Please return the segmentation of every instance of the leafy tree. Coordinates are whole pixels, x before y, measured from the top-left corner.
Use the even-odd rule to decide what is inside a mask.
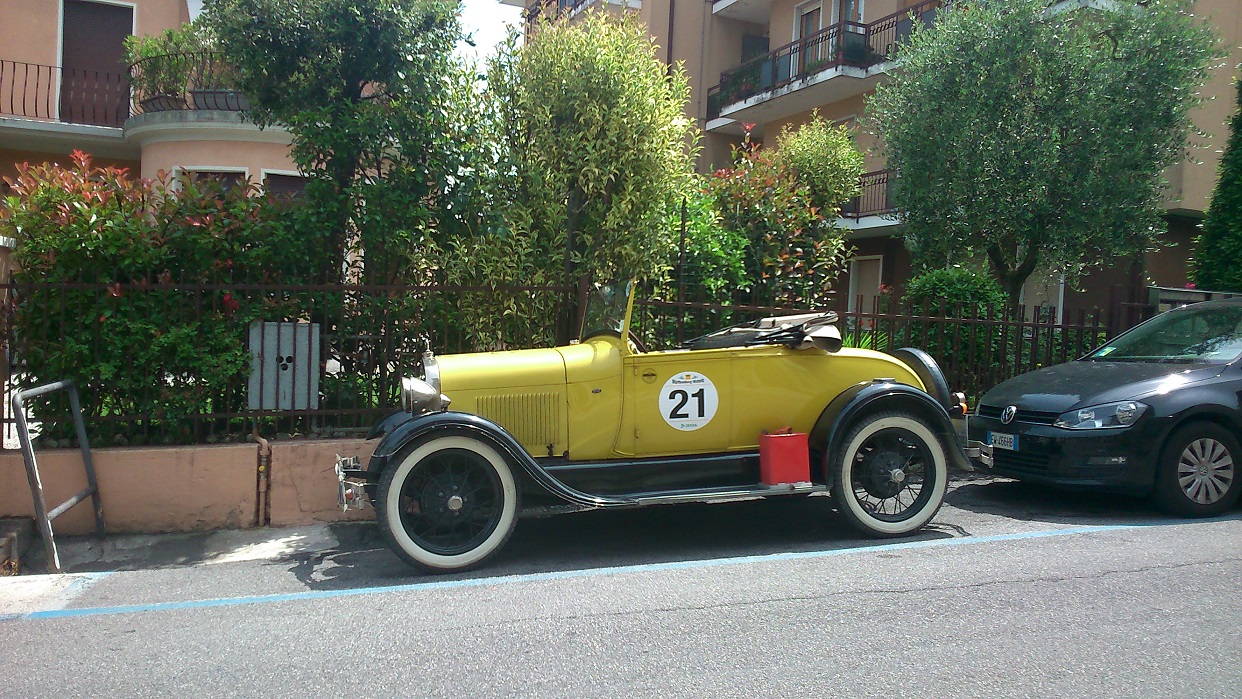
[[[1197,285],[1203,289],[1242,292],[1242,136],[1239,132],[1242,125],[1242,82],[1237,82],[1238,106],[1230,122],[1231,133],[1220,163],[1219,178],[1203,226],[1204,233],[1196,239],[1194,258],[1192,262],[1192,277]]]
[[[681,68],[668,69],[660,60],[656,44],[636,19],[591,12],[573,22],[542,22],[524,45],[518,46],[514,35],[489,63],[488,86],[504,151],[499,160],[508,235],[527,238],[547,270],[559,266],[558,282],[567,283],[584,274],[600,277],[651,277],[667,264],[672,232],[666,225],[665,214],[679,204],[692,174],[691,156],[697,135],[684,113],[690,90]]]
[[[238,63],[240,88],[250,97],[251,117],[259,126],[285,125],[293,135],[292,155],[301,170],[313,177],[306,194],[320,212],[330,249],[342,253],[350,242],[359,244],[368,259],[366,277],[369,282],[394,281],[401,273],[417,244],[433,227],[436,214],[431,202],[445,174],[456,170],[446,157],[453,135],[449,103],[451,52],[460,34],[457,0],[206,0],[204,17],[218,36],[224,52]]]
[[[854,147],[851,133],[845,127],[834,127],[815,113],[811,120],[796,130],[786,125],[778,135],[775,149],[763,149],[747,140],[734,153],[734,166],[716,171],[711,186],[725,228],[740,233],[745,241],[743,260],[749,284],[743,286],[755,294],[754,302],[767,304],[816,306],[828,303],[833,281],[843,268],[847,255],[843,230],[834,225],[842,202],[858,193],[858,179],[863,169],[863,155]]]
[[[899,173],[892,198],[907,225],[906,241],[918,262],[931,269],[981,253],[1014,303],[1026,278],[1039,267],[1067,272],[1072,279],[1085,263],[1143,250],[1163,227],[1160,219],[1161,171],[1182,158],[1189,111],[1197,102],[1196,89],[1205,82],[1209,61],[1220,53],[1209,28],[1189,14],[1189,0],[1119,0],[1106,6],[1066,12],[1049,11],[1046,0],[997,0],[945,7],[932,28],[917,32],[898,50],[898,67],[889,83],[878,88],[868,107],[891,164]]]
[[[864,156],[855,146],[849,129],[845,125],[835,126],[819,116],[817,110],[812,113],[812,119],[795,130],[788,124],[784,125],[777,139],[777,159],[790,168],[799,186],[805,188],[808,199],[824,218],[831,220],[838,216],[841,204],[859,193],[859,179],[864,167]]]

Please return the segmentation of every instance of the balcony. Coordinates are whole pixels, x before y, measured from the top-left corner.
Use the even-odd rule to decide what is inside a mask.
[[[138,149],[125,143],[121,126],[129,115],[129,87],[127,75],[105,71],[65,69],[61,67],[0,59],[0,149],[57,153],[68,153],[74,149],[87,150],[98,156],[121,159],[137,158]]]
[[[60,67],[4,60],[0,60],[0,116],[9,116],[33,120],[110,127],[120,127],[129,114],[129,84],[127,75],[101,71],[65,70]]]
[[[860,176],[861,193],[845,202],[841,206],[839,223],[844,227],[857,231],[866,229],[879,228],[895,225],[897,221],[893,215],[894,210],[890,203],[889,195],[895,174],[892,170],[885,169],[866,173]]]
[[[132,116],[157,112],[204,110],[238,112],[247,111],[250,107],[248,98],[235,88],[237,81],[236,69],[218,52],[201,51],[158,55],[143,59],[130,66],[129,81],[133,87]]]
[[[872,90],[882,78],[896,46],[911,35],[915,21],[930,25],[942,0],[927,1],[867,24],[852,22],[837,23],[722,73],[720,83],[708,91],[707,130],[738,133],[738,121],[766,123]]]
[[[641,10],[641,0],[538,0],[525,10],[523,14],[526,31],[530,31],[535,22],[541,19],[555,19],[563,15],[572,18],[578,15],[591,6],[597,4],[601,6],[614,5],[624,10]]]
[[[712,0],[712,11],[713,15],[761,25],[769,25],[773,0]]]

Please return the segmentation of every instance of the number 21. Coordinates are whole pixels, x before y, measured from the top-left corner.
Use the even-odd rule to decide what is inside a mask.
[[[669,414],[669,419],[684,419],[692,417],[683,410],[692,396],[696,399],[698,408],[696,418],[703,418],[705,414],[705,389],[700,389],[691,394],[681,389],[675,389],[669,393],[669,399],[675,399],[679,402],[674,406]]]

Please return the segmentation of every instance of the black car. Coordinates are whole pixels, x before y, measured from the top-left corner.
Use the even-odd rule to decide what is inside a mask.
[[[970,438],[981,440],[980,461],[996,473],[1021,480],[1077,489],[1096,489],[1150,496],[1162,507],[1179,515],[1199,517],[1223,513],[1239,500],[1237,465],[1242,455],[1242,298],[1200,303],[1168,311],[1128,331],[1079,360],[1031,372],[1002,383],[984,395],[969,421]]]

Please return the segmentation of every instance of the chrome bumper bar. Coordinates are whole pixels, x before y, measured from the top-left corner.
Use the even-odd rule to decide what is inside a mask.
[[[338,503],[344,512],[351,510],[360,510],[366,507],[368,502],[365,490],[365,473],[357,456],[343,457],[337,455],[334,469],[338,479]]]

